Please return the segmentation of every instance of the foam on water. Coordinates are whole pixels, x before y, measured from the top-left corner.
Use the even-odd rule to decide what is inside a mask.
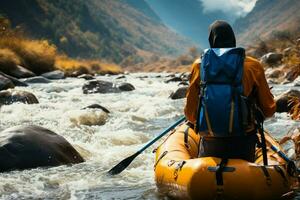
[[[115,80],[115,76],[100,76],[96,79],[120,82],[126,81],[135,86],[136,90],[129,92],[110,94],[83,94],[81,87],[86,81],[82,79],[68,78],[64,80],[55,81],[49,84],[33,84],[28,87],[18,89],[31,92],[36,95],[40,103],[31,105],[19,104],[0,107],[0,131],[16,125],[27,124],[39,125],[54,131],[67,139],[85,158],[87,162],[71,166],[63,166],[51,168],[43,168],[21,171],[16,171],[0,174],[0,199],[40,198],[45,199],[110,199],[114,198],[125,199],[159,199],[155,189],[153,166],[154,156],[151,152],[157,144],[152,146],[142,154],[121,174],[113,177],[107,176],[106,172],[120,161],[135,152],[161,131],[177,120],[183,113],[184,100],[172,100],[168,98],[171,92],[178,88],[177,83],[164,83],[165,78],[155,78],[159,74],[133,74],[126,75],[126,79]],[[292,122],[286,114],[276,114],[276,116],[266,122],[266,127],[279,138],[283,135],[292,127],[299,126],[299,122]],[[84,110],[80,109],[95,103],[99,104],[107,108],[111,113],[102,119],[103,111]],[[88,119],[98,122],[107,121],[104,125],[85,126],[81,122]],[[278,93],[285,90],[287,86],[275,86],[273,90]],[[137,78],[146,75],[150,78]],[[168,74],[160,74],[164,77]]]

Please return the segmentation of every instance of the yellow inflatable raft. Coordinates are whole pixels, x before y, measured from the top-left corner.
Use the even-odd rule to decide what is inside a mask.
[[[287,194],[291,191],[291,187],[295,179],[287,173],[287,163],[274,152],[268,148],[268,166],[264,166],[262,156],[261,150],[257,148],[256,155],[256,162],[252,163],[239,159],[229,159],[226,165],[222,165],[222,159],[213,157],[197,158],[198,152],[198,145],[201,137],[185,124],[183,124],[177,130],[170,134],[167,138],[156,150],[156,157],[154,166],[156,183],[159,191],[170,197],[177,199],[201,199],[205,200],[216,199],[237,199],[241,200],[252,199],[277,199],[286,198]],[[268,145],[272,144],[281,149],[277,142],[267,135],[266,138]]]

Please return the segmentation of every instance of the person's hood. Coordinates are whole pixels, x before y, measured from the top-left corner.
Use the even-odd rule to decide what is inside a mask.
[[[216,21],[210,25],[209,30],[209,43],[211,48],[231,48],[236,47],[236,42],[235,35],[232,28],[226,21],[218,20]]]

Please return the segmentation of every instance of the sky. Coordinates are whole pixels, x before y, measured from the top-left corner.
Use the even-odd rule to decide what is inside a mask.
[[[244,16],[249,12],[251,11],[255,4],[257,0],[198,0],[203,3],[204,8],[204,12],[221,11],[222,11],[230,16],[229,17],[233,20],[239,17],[243,17]]]

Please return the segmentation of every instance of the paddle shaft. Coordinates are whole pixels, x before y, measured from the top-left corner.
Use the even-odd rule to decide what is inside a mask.
[[[292,160],[288,158],[285,154],[286,153],[284,153],[276,147],[273,145],[271,145],[271,149],[275,152],[282,158],[287,162],[292,162]]]
[[[170,131],[176,127],[185,120],[185,117],[183,116],[172,125],[170,126],[166,129],[159,135],[155,137],[155,138],[150,141],[143,147],[135,153],[132,155],[126,158],[113,167],[108,173],[111,175],[115,175],[120,173],[127,168],[134,159],[145,150]]]
[[[276,146],[272,145],[270,141],[269,140],[270,148],[282,158],[287,162],[293,162],[290,158],[286,157],[288,156],[278,148]],[[268,131],[264,130],[264,132],[268,137],[272,138],[272,137]]]
[[[176,127],[185,120],[185,116],[182,117],[172,125],[170,126],[166,129],[159,135],[157,136],[146,144],[146,145],[139,150],[138,153],[139,154],[141,153],[157,141],[165,135],[170,131]]]

